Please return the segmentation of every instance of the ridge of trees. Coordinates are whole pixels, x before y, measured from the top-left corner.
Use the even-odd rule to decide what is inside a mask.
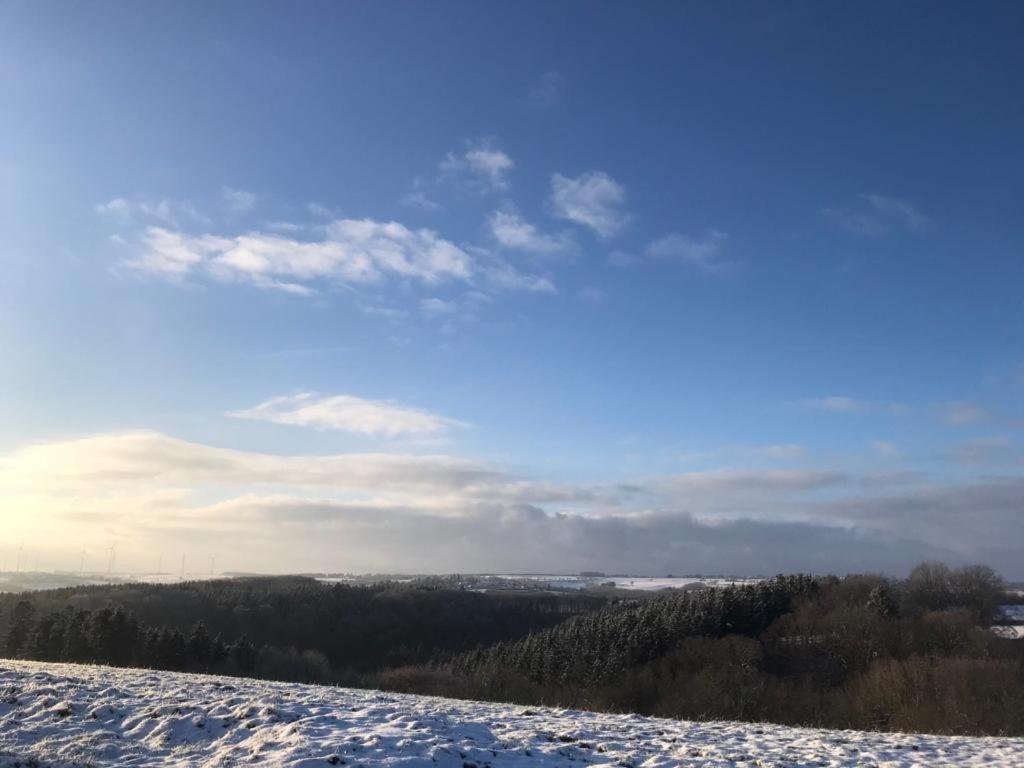
[[[457,588],[459,580],[438,578],[409,584],[325,585],[308,578],[259,578],[165,586],[133,585],[74,588],[0,597],[0,651],[9,656],[231,674],[293,681],[347,684],[437,695],[681,717],[771,721],[797,725],[1024,736],[1024,643],[989,632],[1002,602],[1014,602],[998,575],[983,565],[952,569],[938,563],[923,563],[905,581],[864,574],[844,577],[780,576],[755,584],[631,597],[509,592],[479,593]]]

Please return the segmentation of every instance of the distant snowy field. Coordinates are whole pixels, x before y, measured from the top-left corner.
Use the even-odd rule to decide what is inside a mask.
[[[554,574],[506,575],[486,575],[466,574],[464,587],[484,591],[531,588],[555,591],[577,591],[609,584],[621,589],[650,591],[697,586],[721,587],[761,581],[755,578],[686,577],[588,576]],[[167,572],[151,573],[84,573],[18,572],[0,572],[0,592],[21,592],[77,586],[134,583],[144,583],[156,585],[227,578],[235,578],[240,574],[200,573],[188,572],[184,574]],[[385,575],[322,575],[308,574],[322,583],[372,584],[384,581],[412,582],[417,576]]]
[[[0,660],[0,766],[94,766],[161,766],[223,768],[246,765],[305,768],[334,765],[400,768],[515,768],[529,766],[605,765],[632,768],[671,766],[793,768],[816,766],[991,766],[1024,766],[1024,739],[946,737],[819,730],[723,722],[700,723],[473,702],[355,690],[159,672]]]
[[[617,588],[631,590],[654,591],[700,585],[712,587],[722,587],[760,581],[760,579],[691,577],[589,576],[555,575],[500,575],[500,579],[533,581],[546,588],[558,590],[581,590],[606,584],[612,584]]]
[[[506,590],[512,588],[526,588],[556,591],[578,591],[608,585],[627,590],[656,591],[698,586],[721,587],[760,582],[759,578],[683,577],[599,576],[588,576],[557,574],[462,574],[463,587],[483,591]],[[352,575],[354,576],[320,576],[315,578],[324,583],[358,583],[365,584],[383,580],[412,581],[416,577],[409,577]]]

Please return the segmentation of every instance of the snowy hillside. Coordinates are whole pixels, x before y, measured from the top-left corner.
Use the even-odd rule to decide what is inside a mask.
[[[0,661],[0,766],[227,766],[254,765],[301,767],[337,765],[473,768],[584,764],[622,766],[774,766],[1024,766],[1024,740],[857,733],[731,723],[697,723],[470,702],[363,691],[158,672],[117,670],[110,668]]]

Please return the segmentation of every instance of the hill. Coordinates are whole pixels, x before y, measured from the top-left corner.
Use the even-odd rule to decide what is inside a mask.
[[[571,765],[655,766],[929,766],[1024,765],[1024,740],[835,731],[723,722],[692,722],[485,703],[379,692],[155,671],[0,660],[0,766],[78,767],[271,765],[292,768],[338,765],[468,768]]]

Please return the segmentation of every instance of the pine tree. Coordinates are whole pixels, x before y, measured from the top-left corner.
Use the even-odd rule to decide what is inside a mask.
[[[203,670],[209,669],[211,659],[212,643],[207,627],[203,621],[199,621],[194,626],[187,642],[187,655],[189,664]]]
[[[18,602],[12,610],[9,629],[4,641],[3,647],[5,654],[10,657],[16,657],[20,655],[34,626],[34,608],[30,602],[23,600]]]

